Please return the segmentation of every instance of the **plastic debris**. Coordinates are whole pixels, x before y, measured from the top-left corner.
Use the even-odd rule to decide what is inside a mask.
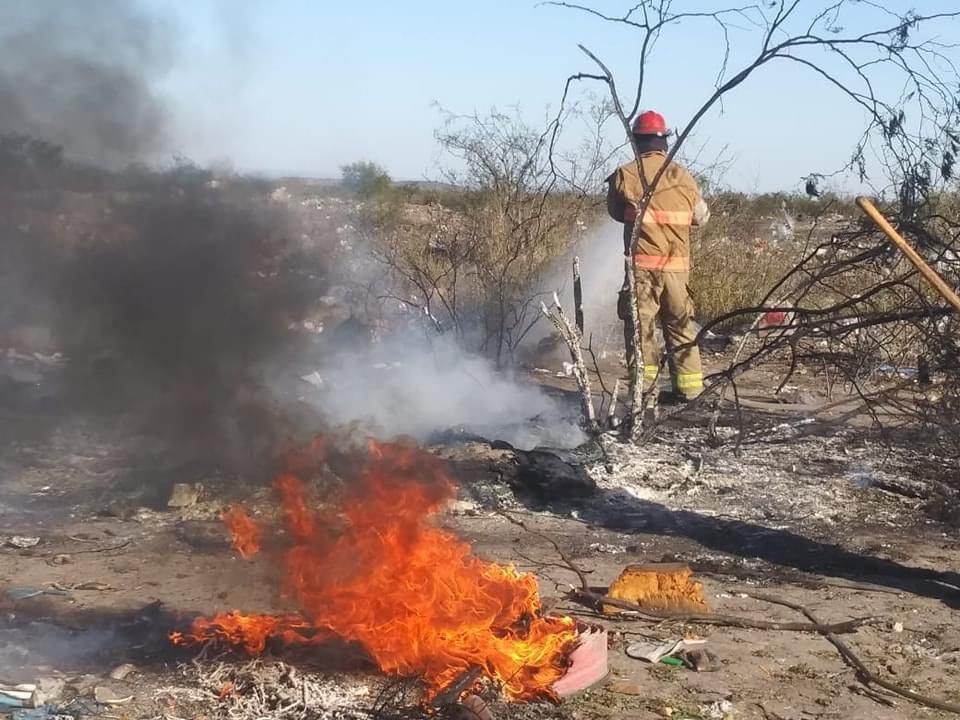
[[[707,643],[706,639],[680,639],[678,640],[670,640],[662,643],[642,642],[633,643],[626,648],[626,654],[633,659],[643,660],[650,663],[657,663],[666,658],[674,658],[686,651],[700,648]],[[684,662],[678,658],[680,665]]]
[[[58,714],[57,708],[47,705],[36,708],[14,710],[11,715],[11,720],[73,720],[73,716],[65,714]]]
[[[33,695],[36,689],[36,685],[32,684],[18,684],[16,685],[0,685],[0,708],[28,708],[33,707]]]
[[[37,546],[40,542],[40,537],[18,536],[12,536],[6,539],[5,544],[11,547],[19,549],[27,549]]]
[[[706,718],[712,720],[733,720],[733,706],[731,702],[727,700],[719,700],[707,705],[700,706],[700,710]]]
[[[633,602],[643,607],[658,609],[679,610],[697,612],[710,612],[703,594],[703,585],[692,577],[692,572],[687,565],[680,563],[652,563],[644,565],[631,565],[626,567],[610,587],[607,594],[612,598]],[[621,612],[618,608],[604,605],[604,613],[615,614]]]
[[[300,379],[308,383],[316,388],[320,388],[324,385],[324,380],[317,370],[307,375],[300,376]]]
[[[8,588],[4,591],[9,599],[16,601],[23,600],[43,595],[69,596],[70,592],[56,588],[17,587]]]
[[[627,551],[626,546],[606,543],[593,543],[588,547],[592,550],[600,553],[613,554],[621,554]]]

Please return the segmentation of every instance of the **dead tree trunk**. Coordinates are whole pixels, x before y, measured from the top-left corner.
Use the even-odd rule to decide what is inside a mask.
[[[570,353],[574,378],[577,384],[580,395],[582,414],[582,423],[586,431],[593,436],[599,433],[599,426],[597,422],[590,377],[585,364],[582,347],[582,336],[578,329],[570,321],[563,311],[558,296],[555,292],[553,297],[554,305],[552,311],[547,308],[545,304],[541,302],[541,311],[548,318],[558,331],[567,346]]]
[[[573,285],[574,299],[575,323],[581,337],[584,335],[584,316],[582,302],[582,283],[580,271],[580,264],[579,257],[575,256],[573,260]]]

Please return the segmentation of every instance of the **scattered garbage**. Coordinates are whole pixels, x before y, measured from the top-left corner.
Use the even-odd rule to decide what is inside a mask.
[[[570,464],[551,452],[537,449],[529,451],[514,449],[518,469],[512,483],[516,492],[547,502],[589,497],[597,492],[597,483],[581,465]]]
[[[856,466],[846,473],[848,479],[861,489],[868,489],[875,485],[876,481],[876,477],[874,473],[869,467],[863,466]]]
[[[700,710],[704,717],[712,720],[732,720],[734,707],[731,702],[727,700],[719,700],[707,705],[701,705]]]
[[[67,714],[59,714],[57,708],[47,705],[36,708],[14,710],[11,715],[11,720],[74,720],[74,716]]]
[[[449,506],[449,510],[456,515],[476,516],[480,514],[480,507],[477,503],[470,500],[459,499],[451,502]]]
[[[81,583],[50,583],[50,587],[55,590],[63,591],[65,593],[72,590],[91,591],[108,591],[116,589],[105,583],[94,581]]]
[[[68,591],[52,587],[47,588],[25,587],[11,587],[4,590],[8,598],[13,601],[24,600],[43,595],[70,596]]]
[[[171,508],[183,508],[195,505],[199,499],[204,486],[200,483],[175,483],[172,488],[170,497],[168,501],[167,506]]]
[[[4,544],[10,547],[21,549],[26,549],[34,547],[40,543],[40,537],[20,536],[11,536],[6,539]]]
[[[94,688],[94,698],[99,704],[111,706],[123,705],[133,700],[133,695],[122,697],[108,687],[98,686]]]
[[[45,708],[50,703],[59,699],[63,693],[65,681],[55,678],[42,678],[33,683],[25,683],[13,685],[0,684],[0,708],[16,708],[39,709]]]
[[[110,672],[109,677],[114,680],[123,680],[133,673],[137,672],[136,666],[130,663],[125,663],[116,667]]]
[[[792,327],[795,319],[795,313],[784,311],[769,311],[762,314],[757,326],[759,335],[763,336],[774,333],[786,335],[795,333],[796,328]]]
[[[34,692],[37,687],[33,684],[18,684],[16,685],[0,685],[0,708],[28,708],[34,706],[32,700]]]
[[[881,374],[897,375],[898,376],[905,379],[917,378],[920,369],[912,367],[897,367],[889,363],[882,363],[877,368],[877,372]]]
[[[633,643],[626,648],[626,654],[631,658],[645,661],[653,664],[660,663],[678,666],[687,666],[700,672],[715,669],[709,662],[705,649],[707,639],[681,639],[667,641],[662,643],[654,642],[639,642]],[[697,660],[687,661],[687,654],[693,655]]]
[[[12,710],[11,720],[73,720],[84,717],[93,717],[99,714],[100,708],[90,699],[78,696],[65,703],[55,704],[39,704],[36,708]]]
[[[606,543],[593,543],[588,547],[592,550],[600,553],[613,554],[621,554],[627,552],[626,546],[622,545],[617,545]]]
[[[307,375],[300,376],[300,379],[308,383],[316,388],[320,388],[324,385],[324,381],[322,377],[317,370]]]
[[[64,693],[66,685],[65,681],[59,678],[45,677],[36,679],[32,699],[36,708],[46,706],[59,700]]]
[[[696,672],[716,672],[722,668],[722,661],[715,654],[705,647],[686,650],[681,657],[685,665],[690,669]]]
[[[551,689],[561,698],[569,697],[594,685],[607,677],[609,671],[608,658],[608,632],[604,627],[580,622],[578,626],[579,644],[570,655],[569,664],[564,675],[553,683]]]

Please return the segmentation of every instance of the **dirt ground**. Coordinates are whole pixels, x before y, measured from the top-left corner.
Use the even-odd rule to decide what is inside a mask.
[[[791,404],[772,404],[761,374],[745,394],[748,429],[737,457],[730,442],[716,449],[706,441],[707,412],[692,411],[683,421],[670,421],[641,449],[609,443],[582,456],[599,490],[588,500],[536,502],[513,493],[513,454],[476,441],[441,445],[432,450],[448,460],[462,496],[442,521],[471,541],[477,555],[535,572],[551,609],[600,622],[610,630],[610,676],[605,682],[559,706],[495,706],[494,717],[621,718],[755,718],[764,720],[941,718],[950,716],[863,685],[826,640],[816,634],[603,617],[564,596],[577,577],[560,565],[553,547],[499,515],[504,510],[557,541],[595,586],[605,587],[627,564],[666,560],[690,563],[714,612],[763,619],[802,621],[796,612],[744,596],[761,591],[806,606],[826,621],[872,616],[877,621],[844,638],[874,673],[922,693],[960,703],[960,533],[948,514],[930,504],[923,483],[936,481],[937,461],[908,439],[896,447],[847,412],[853,399],[831,408],[811,382],[812,393]],[[193,613],[283,609],[269,559],[241,560],[232,552],[217,517],[225,504],[241,498],[262,509],[271,503],[264,478],[223,476],[209,467],[178,466],[149,446],[149,437],[133,444],[125,424],[65,415],[41,403],[4,410],[0,545],[0,682],[63,681],[62,713],[113,718],[239,717],[237,708],[216,697],[226,668],[245,666],[237,656],[216,657],[170,647],[165,635]],[[369,717],[389,685],[353,652],[338,648],[321,653],[264,659],[265,666],[283,661],[311,680],[312,710],[303,717]],[[625,645],[642,638],[668,639],[704,636],[723,666],[713,673],[646,663],[626,657]],[[173,482],[203,484],[198,503],[178,510],[165,507]],[[108,688],[127,703],[112,706],[91,700],[95,688]],[[724,412],[719,429],[729,437],[740,419]],[[137,668],[121,680],[109,675],[126,662]],[[16,547],[15,536],[40,539],[34,547]]]

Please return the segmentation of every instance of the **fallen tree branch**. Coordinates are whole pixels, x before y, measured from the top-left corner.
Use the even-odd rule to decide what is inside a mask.
[[[550,544],[554,549],[564,564],[564,566],[577,575],[583,591],[589,592],[589,584],[587,579],[586,572],[573,562],[563,551],[556,540],[545,534],[532,529],[521,520],[513,517],[504,511],[498,509],[497,514],[503,517],[513,524],[519,527],[529,534],[539,538]]]
[[[819,621],[805,622],[788,622],[768,621],[742,617],[709,613],[676,613],[645,608],[635,603],[610,597],[587,589],[572,589],[568,595],[573,599],[597,605],[608,605],[634,613],[642,619],[661,622],[666,621],[691,622],[702,624],[752,629],[845,634],[854,632],[862,626],[876,623],[879,618],[871,617],[857,618],[839,623],[825,624]]]
[[[862,592],[887,594],[899,596],[904,594],[903,590],[871,584],[830,580],[818,576],[801,573],[788,573],[786,574],[779,574],[774,578],[778,583],[818,589],[832,587]],[[746,571],[742,569],[718,570],[710,570],[698,568],[696,563],[691,563],[691,568],[696,575],[718,578],[728,578],[765,580],[770,581],[771,575],[760,572]]]
[[[667,621],[692,622],[704,624],[754,629],[845,634],[854,632],[861,627],[878,622],[876,617],[857,618],[839,623],[825,624],[818,621],[807,622],[787,622],[767,621],[735,616],[706,613],[675,613],[645,608],[635,603],[610,597],[590,589],[586,572],[570,559],[555,539],[544,533],[531,529],[527,524],[499,509],[498,514],[530,534],[543,540],[552,546],[562,561],[563,565],[577,576],[580,582],[580,588],[571,587],[567,595],[569,599],[598,608],[608,605],[634,613],[641,619],[658,622]]]
[[[960,714],[960,704],[952,703],[918,693],[879,677],[870,670],[866,666],[847,644],[837,637],[834,632],[824,632],[818,630],[837,650],[841,657],[855,672],[858,679],[867,686],[875,685],[895,694],[928,707],[951,713]],[[787,607],[806,616],[811,622],[817,625],[822,625],[815,614],[804,606],[776,597],[763,594],[740,593],[757,600]]]

